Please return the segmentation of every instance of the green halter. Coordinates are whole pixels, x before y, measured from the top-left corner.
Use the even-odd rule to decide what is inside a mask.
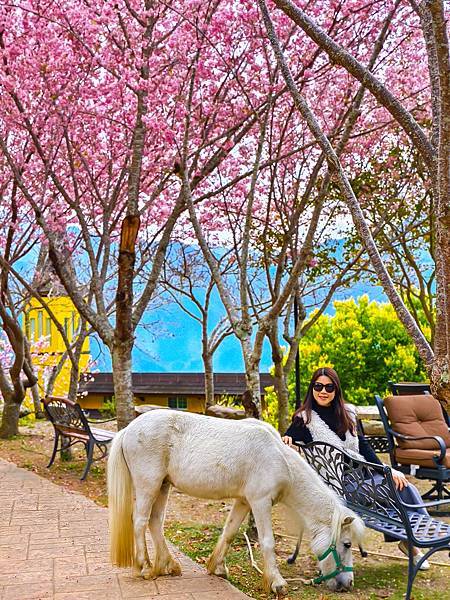
[[[332,554],[336,564],[336,569],[330,573],[326,575],[321,575],[313,579],[313,584],[319,584],[330,579],[335,577],[343,572],[353,572],[353,567],[343,566],[341,559],[336,549],[336,545],[332,544],[323,554],[317,557],[319,561],[323,560],[330,554]]]

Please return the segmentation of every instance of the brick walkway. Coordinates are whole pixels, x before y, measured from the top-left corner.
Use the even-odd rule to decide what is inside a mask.
[[[43,478],[0,459],[0,600],[36,600],[50,598],[56,600],[129,600],[146,597],[162,600],[234,600],[250,598],[219,577],[209,576],[204,568],[196,564],[175,548],[174,553],[182,564],[183,573],[182,577],[161,577],[151,582],[132,577],[130,569],[118,569],[110,565],[108,555],[107,511],[80,494],[69,492]]]

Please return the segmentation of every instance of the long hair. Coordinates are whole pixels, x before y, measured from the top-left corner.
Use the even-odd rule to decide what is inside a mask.
[[[293,421],[299,417],[302,412],[306,417],[306,425],[311,421],[311,411],[318,406],[314,398],[313,391],[313,385],[320,376],[328,376],[334,384],[335,388],[335,395],[330,406],[333,410],[337,426],[336,432],[340,435],[345,435],[349,430],[354,436],[356,432],[355,424],[349,415],[345,407],[340,381],[338,375],[335,370],[329,367],[320,367],[313,374],[303,403],[293,416]]]

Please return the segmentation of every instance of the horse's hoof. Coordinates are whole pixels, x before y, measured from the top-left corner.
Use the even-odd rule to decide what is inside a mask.
[[[277,598],[281,598],[287,595],[288,593],[288,587],[287,582],[286,584],[278,585],[276,585],[274,590],[272,590],[276,593],[277,597]]]
[[[216,567],[216,568],[212,574],[225,579],[228,579],[229,574],[229,570],[227,566],[224,564],[221,565]]]
[[[147,564],[142,567],[136,566],[133,567],[133,576],[140,578],[148,579],[148,573],[151,573],[152,568],[152,564]]]
[[[178,561],[174,561],[171,565],[168,570],[168,575],[177,576],[181,576],[182,572],[180,563]]]
[[[152,579],[152,568],[150,567],[145,567],[147,568],[143,568],[141,572],[141,576],[146,580]]]
[[[182,573],[180,562],[173,560],[164,565],[154,566],[150,574],[149,579],[155,579],[161,576],[171,575],[172,576],[180,576]]]

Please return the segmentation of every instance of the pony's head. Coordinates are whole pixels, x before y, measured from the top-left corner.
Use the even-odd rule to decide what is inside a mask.
[[[320,575],[313,582],[318,584],[324,582],[331,591],[348,591],[353,585],[354,578],[353,571],[352,542],[361,546],[364,532],[364,525],[361,519],[347,508],[340,506],[335,509],[331,526],[321,528],[313,535],[311,546],[318,558],[320,571]]]

